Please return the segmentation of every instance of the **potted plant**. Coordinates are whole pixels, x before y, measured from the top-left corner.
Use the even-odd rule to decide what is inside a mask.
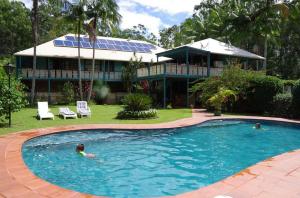
[[[215,111],[214,110],[214,114],[215,116],[219,116],[221,115],[222,105],[224,103],[230,98],[234,98],[235,101],[236,99],[236,93],[230,89],[220,88],[218,92],[210,98],[209,98],[208,102],[213,106]]]

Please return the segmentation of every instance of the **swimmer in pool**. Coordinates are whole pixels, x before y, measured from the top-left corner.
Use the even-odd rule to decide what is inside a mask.
[[[261,124],[260,123],[256,123],[255,126],[256,129],[261,129]]]
[[[80,155],[88,158],[93,158],[96,156],[93,154],[85,153],[84,150],[84,144],[78,144],[76,148],[76,152]]]

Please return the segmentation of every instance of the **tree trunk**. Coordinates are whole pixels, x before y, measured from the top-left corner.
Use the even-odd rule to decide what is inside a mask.
[[[91,96],[93,87],[94,76],[95,64],[95,46],[96,40],[93,40],[93,52],[92,67],[92,71],[90,84],[88,96],[87,101],[90,101]]]
[[[38,5],[38,0],[33,0],[32,17],[31,15],[32,25],[32,31],[34,51],[33,54],[33,67],[32,78],[31,95],[30,103],[33,107],[34,103],[35,94],[36,78],[36,66],[37,64],[36,49],[38,37],[37,26],[38,17],[37,19]]]
[[[265,36],[264,49],[264,57],[265,59],[263,63],[263,70],[266,70],[267,64],[267,58],[268,48],[268,44],[267,35]]]
[[[91,33],[92,33],[93,49],[92,67],[92,73],[89,89],[87,101],[90,101],[92,93],[93,87],[94,76],[95,70],[95,45],[97,41],[96,28],[97,30],[97,16],[94,16],[93,23],[93,27],[91,28],[93,28]]]
[[[80,48],[80,35],[81,31],[80,33],[81,22],[79,18],[78,20],[78,25],[77,29],[78,37],[77,39],[78,43],[78,72],[79,84],[80,100],[83,100],[82,82],[82,81],[81,77],[82,79],[81,67],[81,63]]]

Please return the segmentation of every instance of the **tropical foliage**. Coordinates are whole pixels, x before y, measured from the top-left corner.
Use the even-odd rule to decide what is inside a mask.
[[[235,94],[237,96],[237,100],[232,100],[224,101],[226,105],[225,106],[228,111],[243,113],[271,113],[273,97],[279,93],[283,92],[283,81],[276,77],[267,76],[263,73],[259,72],[255,72],[250,70],[244,70],[237,66],[233,66],[225,69],[224,73],[219,77],[212,77],[202,82],[196,84],[191,88],[195,92],[200,92],[200,99],[203,105],[209,108],[214,105],[208,101],[214,96],[222,89],[228,90],[232,90]]]
[[[234,91],[228,89],[220,88],[219,91],[210,98],[209,98],[208,102],[213,106],[215,111],[215,115],[217,116],[221,115],[222,105],[223,104],[229,100],[230,98],[234,98],[235,101],[236,99],[236,95]]]
[[[122,72],[122,79],[124,86],[124,87],[127,91],[127,92],[131,93],[132,92],[134,88],[134,84],[135,82],[137,69],[143,67],[142,58],[138,58],[136,54],[134,53],[133,57],[130,59],[129,63],[124,66]]]
[[[2,121],[8,119],[9,111],[9,106],[11,107],[11,111],[14,112],[20,111],[25,105],[27,105],[26,95],[24,91],[24,86],[19,80],[11,79],[11,88],[9,88],[8,81],[8,77],[4,75],[0,77],[0,93],[1,91],[0,98],[0,120]]]
[[[122,102],[124,106],[124,110],[119,112],[117,116],[118,119],[144,119],[155,118],[157,115],[157,111],[153,109],[151,109],[152,103],[152,98],[149,96],[144,94],[136,93],[134,94],[130,94],[126,95],[122,101]]]
[[[86,30],[89,35],[89,38],[92,44],[93,48],[92,71],[90,83],[90,87],[93,88],[94,75],[95,65],[95,47],[97,32],[102,32],[102,34],[108,34],[114,29],[118,26],[121,19],[121,15],[117,12],[119,8],[115,0],[101,0],[103,1],[95,0],[90,0],[88,1],[87,2],[87,15],[90,20],[88,24],[84,26]],[[91,88],[87,98],[88,102],[91,99],[92,89]],[[100,27],[99,29],[97,28]]]
[[[74,85],[70,82],[69,81],[65,83],[64,84],[62,89],[63,101],[66,104],[74,103],[75,99],[75,90]]]

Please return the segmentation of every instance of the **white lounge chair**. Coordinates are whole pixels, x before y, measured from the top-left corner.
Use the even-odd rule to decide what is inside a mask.
[[[69,118],[73,118],[77,119],[77,114],[69,109],[68,107],[60,107],[59,110],[59,115],[63,117],[64,119]]]
[[[48,107],[48,102],[38,102],[38,116],[40,120],[47,118],[53,119],[54,121],[54,117],[53,113],[51,113]]]
[[[91,117],[91,111],[89,107],[88,106],[86,101],[77,101],[77,112],[79,116],[79,117],[86,116]]]

